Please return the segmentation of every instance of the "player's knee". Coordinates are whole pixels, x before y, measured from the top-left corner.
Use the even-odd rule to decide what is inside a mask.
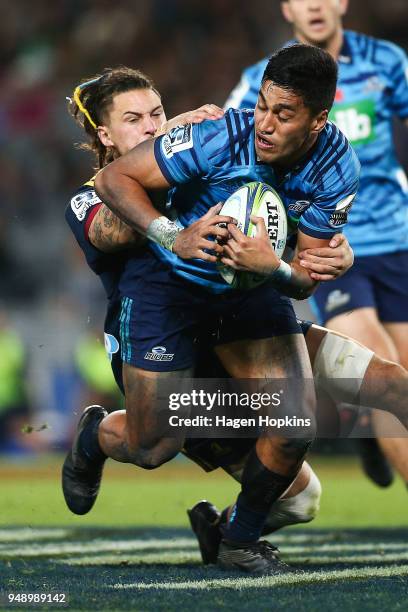
[[[382,376],[385,386],[383,398],[384,398],[384,405],[388,406],[390,411],[399,417],[401,421],[405,424],[408,417],[408,409],[406,401],[406,396],[408,389],[408,372],[399,364],[388,362],[383,372]]]
[[[280,450],[283,455],[286,459],[300,460],[305,456],[313,442],[313,439],[303,438],[288,438],[282,440],[280,444]]]
[[[404,404],[408,388],[408,372],[399,364],[374,357],[373,364],[366,377],[364,386],[362,390],[362,400],[367,406],[374,397],[378,402],[378,398],[381,398],[386,406],[391,406],[398,405],[404,398]]]
[[[406,386],[408,382],[408,374],[407,370],[400,365],[392,362],[388,362],[384,367],[384,378],[386,385],[386,392],[392,395],[399,397],[402,389],[402,385]]]
[[[317,516],[320,506],[320,501],[322,489],[319,479],[313,471],[311,471],[309,482],[305,489],[296,495],[290,498],[280,499],[275,502],[272,507],[265,524],[264,531],[265,535],[286,526],[311,522]]]
[[[137,448],[129,451],[130,462],[143,469],[152,470],[157,468],[174,458],[181,450],[181,445],[175,442],[174,443],[166,444],[165,446],[159,445],[149,448]]]

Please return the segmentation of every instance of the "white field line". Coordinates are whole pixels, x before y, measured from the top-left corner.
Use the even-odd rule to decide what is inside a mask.
[[[271,535],[271,539],[278,544],[286,544],[290,545],[296,543],[300,544],[305,543],[312,545],[316,543],[324,543],[337,542],[352,536],[346,532],[343,532],[339,537],[339,533],[331,532],[333,533],[319,534],[313,534],[311,529],[309,534],[283,533],[279,533]]]
[[[309,553],[322,553],[326,552],[329,553],[353,551],[373,551],[377,552],[389,550],[404,550],[408,551],[408,542],[376,542],[374,543],[344,544],[328,544],[316,546],[295,546],[291,547],[284,545],[281,546],[280,551],[285,554]],[[272,537],[273,543],[275,540]]]
[[[160,564],[165,563],[171,564],[180,563],[188,563],[201,564],[201,556],[198,550],[195,552],[156,552],[133,554],[123,554],[119,552],[117,555],[108,555],[77,557],[58,559],[57,563],[64,565],[81,566],[118,565]]]
[[[23,527],[19,528],[10,528],[0,529],[0,543],[31,541],[37,539],[61,539],[68,538],[73,531],[77,531],[77,528],[38,528]],[[324,535],[286,534],[276,534],[273,538],[274,542],[287,544],[307,542],[312,545],[315,543],[338,541],[338,535],[329,533]]]
[[[54,540],[67,538],[71,533],[69,529],[42,529],[25,527],[25,528],[0,529],[0,542],[20,542],[38,540],[52,539]]]
[[[155,552],[135,554],[126,554],[108,555],[90,556],[66,558],[57,560],[57,563],[78,566],[121,565],[133,565],[167,563],[171,564],[180,563],[201,563],[201,558],[199,552],[178,552]],[[406,553],[396,553],[359,556],[337,556],[331,557],[315,555],[298,556],[286,558],[290,563],[308,564],[308,563],[328,565],[341,563],[356,564],[375,562],[381,563],[392,563],[400,561],[408,561],[408,552]]]
[[[70,542],[55,544],[38,544],[25,545],[17,547],[13,545],[0,546],[0,556],[10,558],[18,556],[27,557],[61,555],[65,555],[75,553],[83,553],[133,551],[140,551],[152,549],[169,550],[179,547],[185,549],[197,549],[197,541],[192,538],[176,538],[172,540],[151,539],[147,540],[108,540],[98,539],[87,542]]]
[[[351,556],[331,556],[333,557],[315,555],[295,556],[285,557],[285,561],[289,563],[304,563],[309,561],[314,564],[320,564],[324,565],[327,564],[344,563],[351,564],[372,563],[377,562],[381,564],[384,563],[392,563],[400,561],[408,561],[408,551],[403,553],[368,554],[367,555]]]
[[[174,582],[142,582],[108,585],[108,588],[120,590],[124,589],[145,590],[188,590],[229,589],[240,590],[252,588],[256,589],[269,587],[298,585],[310,583],[321,583],[352,579],[379,578],[383,577],[408,576],[408,564],[399,567],[381,568],[361,568],[340,570],[328,572],[314,572],[290,573],[277,576],[249,577],[243,577],[194,581]]]
[[[138,551],[171,551],[175,548],[181,548],[187,551],[197,549],[197,541],[193,538],[175,538],[171,540],[155,538],[149,539],[121,540],[103,539],[99,538],[91,541],[69,541],[54,543],[28,543],[17,547],[11,542],[0,544],[0,555],[4,558],[47,556],[59,556],[77,554],[112,552],[116,553]],[[281,552],[285,555],[322,555],[322,553],[363,552],[378,554],[382,552],[403,550],[408,551],[408,544],[403,542],[375,542],[377,543],[341,544],[318,544],[314,546],[291,546],[287,544],[281,547]],[[62,536],[70,533],[62,530],[45,530],[40,532],[40,537],[49,538],[52,534]],[[20,536],[29,537],[30,529]],[[35,537],[34,529],[31,533],[31,540]],[[271,539],[276,542],[275,538]]]

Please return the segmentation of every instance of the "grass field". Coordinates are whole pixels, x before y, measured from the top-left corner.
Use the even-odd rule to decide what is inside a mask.
[[[65,509],[59,489],[58,461],[47,459],[27,465],[0,463],[1,496],[0,502],[0,588],[2,595],[0,610],[15,609],[5,603],[6,593],[27,592],[66,593],[70,610],[184,610],[194,606],[195,610],[356,610],[406,610],[408,598],[408,550],[407,491],[400,482],[385,490],[380,490],[366,481],[352,460],[342,459],[317,459],[313,464],[321,479],[324,491],[321,513],[315,522],[301,529],[291,528],[276,534],[271,541],[280,547],[282,557],[300,571],[277,577],[257,578],[226,574],[216,569],[201,567],[196,543],[187,525],[185,509],[201,498],[208,498],[221,507],[231,501],[238,487],[219,471],[208,475],[186,462],[174,462],[154,472],[145,472],[126,466],[111,464],[106,471],[102,491],[94,509],[87,517],[75,517]],[[49,604],[41,609],[59,609],[55,604]]]

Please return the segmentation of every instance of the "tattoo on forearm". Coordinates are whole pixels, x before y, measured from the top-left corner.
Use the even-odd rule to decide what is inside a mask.
[[[110,228],[114,225],[115,217],[118,221],[118,218],[113,214],[111,210],[104,206],[104,224],[106,228]]]
[[[114,214],[106,205],[103,204],[92,221],[89,233],[89,237],[90,241],[95,247],[104,252],[109,252],[132,246],[140,242],[140,236],[125,223]]]

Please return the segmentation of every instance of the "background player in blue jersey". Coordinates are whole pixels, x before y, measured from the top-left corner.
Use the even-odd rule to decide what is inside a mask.
[[[128,263],[121,279],[123,302],[124,375],[127,402],[138,400],[138,411],[110,415],[101,422],[100,429],[106,432],[102,450],[111,457],[152,468],[171,458],[180,448],[180,442],[152,430],[155,419],[155,398],[157,383],[171,373],[186,374],[194,363],[193,328],[204,317],[213,314],[223,319],[215,349],[225,368],[234,377],[296,376],[299,381],[310,375],[303,343],[288,300],[280,296],[269,282],[250,292],[233,292],[221,281],[214,264],[223,247],[208,240],[208,235],[225,236],[214,224],[214,204],[249,180],[267,180],[279,186],[285,200],[291,198],[291,192],[309,197],[310,204],[299,222],[298,249],[316,246],[327,246],[335,232],[338,206],[353,199],[358,183],[358,164],[342,133],[325,123],[335,92],[337,67],[328,54],[314,48],[298,46],[279,52],[269,62],[262,89],[264,104],[254,119],[251,114],[231,112],[218,122],[205,122],[201,126],[185,126],[155,141],[153,147],[148,141],[108,166],[95,178],[98,194],[135,228],[148,236],[154,243],[142,258]],[[307,440],[270,439],[266,431],[258,440],[245,465],[241,492],[217,558],[222,566],[271,571],[279,569],[270,547],[256,543],[271,505],[289,485],[298,471],[308,446]],[[315,283],[296,259],[289,267],[272,256],[262,270],[288,292],[304,297],[314,290]],[[145,190],[165,188],[177,184],[172,201],[179,226],[156,212]],[[292,405],[307,411],[313,406],[313,390],[302,387]],[[151,359],[153,343],[166,351],[166,359]],[[132,344],[137,348],[132,352],[126,340],[130,330]],[[275,175],[270,165],[278,162],[279,172]]]
[[[98,166],[102,167],[140,142],[153,137],[164,118],[160,99],[150,80],[140,72],[125,68],[111,70],[83,84],[80,89],[80,96],[71,102],[70,109],[75,117],[86,130],[91,142],[88,146],[97,156]],[[116,217],[99,199],[94,190],[93,180],[90,180],[75,193],[66,209],[66,218],[92,270],[101,277],[109,300],[108,314],[105,330],[105,343],[116,379],[123,390],[121,373],[122,365],[119,347],[119,298],[117,288],[124,260],[128,255],[128,249],[140,247],[141,236]],[[321,393],[328,394],[338,400],[346,398],[350,401],[363,389],[378,399],[379,391],[372,383],[380,370],[384,376],[384,364],[369,352],[347,340],[314,326],[303,327],[309,354],[312,362],[318,400]],[[267,532],[289,524],[311,521],[318,509],[320,492],[319,481],[306,462],[290,489],[271,508],[265,528]],[[191,440],[186,442],[184,452],[208,471],[220,467],[239,480],[248,453],[254,444],[254,440],[226,439],[213,444],[211,440]],[[215,561],[221,536],[220,526],[223,522],[213,505],[202,502],[190,510],[190,518],[199,539],[204,562]],[[338,380],[331,378],[329,374],[336,360],[335,355],[345,351],[350,355],[359,356],[361,386],[355,385],[354,391],[347,387],[347,363],[343,360]],[[327,251],[329,255],[336,253],[337,257],[328,257],[325,273],[333,278],[346,269],[351,261],[341,246]],[[207,105],[200,110],[177,117],[176,121],[201,120],[208,112],[219,114],[219,109]],[[206,363],[198,376],[223,375],[209,370],[210,365]],[[393,409],[388,394],[383,393],[383,408]],[[396,377],[399,371],[394,365],[388,373]],[[108,130],[110,138],[108,148],[100,138],[104,141]],[[95,120],[100,122],[103,116],[103,126],[94,127]],[[123,120],[123,115],[132,117],[132,121]],[[339,266],[335,272],[332,263]],[[404,376],[401,371],[400,377],[403,384]]]
[[[346,135],[358,154],[362,167],[359,191],[345,231],[356,257],[354,266],[345,276],[334,283],[320,285],[314,295],[313,300],[319,319],[331,329],[347,334],[358,340],[386,359],[398,361],[408,367],[408,183],[403,170],[397,161],[392,132],[393,117],[408,123],[408,65],[405,52],[392,43],[342,29],[342,18],[348,7],[348,0],[281,0],[283,15],[294,27],[295,40],[327,49],[338,62],[339,76],[336,98],[330,117]],[[240,82],[227,101],[226,107],[251,108],[255,106],[260,82],[267,58],[244,70]],[[374,412],[373,419],[382,449],[408,483],[408,445],[406,439],[393,439],[380,437],[385,425],[380,414]],[[390,484],[392,476],[375,453],[375,439],[361,442],[369,475],[380,484]],[[304,257],[304,266],[318,261],[313,252]]]

